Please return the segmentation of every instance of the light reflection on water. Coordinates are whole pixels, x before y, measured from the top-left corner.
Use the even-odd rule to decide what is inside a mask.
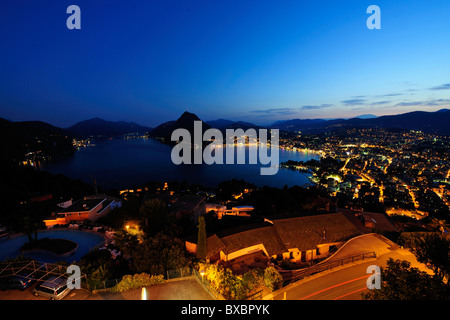
[[[172,147],[160,143],[152,139],[138,138],[136,139],[115,139],[104,141],[96,141],[94,146],[81,149],[73,156],[60,160],[46,163],[42,168],[52,173],[63,174],[75,179],[80,179],[92,184],[96,180],[97,184],[105,188],[126,188],[135,185],[144,184],[150,181],[185,181],[213,187],[222,181],[234,178],[246,180],[259,186],[268,185],[274,187],[278,187],[298,185],[302,186],[309,183],[307,174],[284,169],[280,169],[276,175],[270,176],[260,176],[261,164],[248,164],[248,146],[237,147],[246,149],[246,164],[180,165],[173,164],[171,157]],[[289,160],[304,161],[311,159],[319,159],[320,155],[312,152],[298,151],[279,149],[279,158],[280,162]]]

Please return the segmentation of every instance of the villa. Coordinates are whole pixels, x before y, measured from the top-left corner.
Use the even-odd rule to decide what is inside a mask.
[[[268,257],[276,259],[288,259],[295,262],[312,260],[326,257],[340,246],[345,241],[361,233],[351,221],[342,213],[330,213],[317,215],[274,220],[273,221],[266,219],[262,222],[237,228],[207,237],[207,259],[213,262],[218,260],[229,261],[250,254],[261,251]],[[186,249],[191,252],[196,252],[196,243],[186,241]]]
[[[121,206],[121,200],[105,195],[96,195],[92,196],[87,196],[75,202],[68,207],[64,208],[53,217],[49,219],[43,220],[47,228],[56,225],[72,223],[83,224],[84,220],[94,221],[108,214],[113,209]]]

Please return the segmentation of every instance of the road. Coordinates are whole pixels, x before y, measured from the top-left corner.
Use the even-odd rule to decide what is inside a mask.
[[[367,273],[367,268],[371,265],[376,265],[380,267],[385,267],[389,258],[404,260],[410,261],[412,267],[416,267],[423,271],[432,272],[427,268],[418,262],[412,253],[404,249],[398,248],[394,249],[380,255],[377,259],[345,265],[342,267],[323,272],[289,285],[275,293],[273,300],[361,300],[361,293],[368,292],[367,285],[367,279],[371,274]]]

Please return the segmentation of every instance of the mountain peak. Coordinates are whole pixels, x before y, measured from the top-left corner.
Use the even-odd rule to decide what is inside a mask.
[[[196,114],[185,111],[178,119],[177,121],[196,121],[200,120],[198,116]]]

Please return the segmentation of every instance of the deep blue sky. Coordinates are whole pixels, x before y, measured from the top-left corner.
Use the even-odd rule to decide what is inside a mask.
[[[369,113],[379,115],[401,113],[416,110],[433,111],[450,106],[450,0],[411,1],[372,1],[204,0],[117,1],[113,0],[43,0],[35,1],[5,0],[0,2],[0,116],[12,120],[41,120],[65,128],[78,121],[96,117],[112,120],[134,121],[144,125],[154,126],[162,122],[175,119],[185,110],[196,113],[203,121],[223,118],[265,124],[281,119],[350,117]],[[381,8],[381,30],[368,30],[366,8],[373,3]],[[81,30],[67,30],[67,6],[75,4],[81,8]]]

